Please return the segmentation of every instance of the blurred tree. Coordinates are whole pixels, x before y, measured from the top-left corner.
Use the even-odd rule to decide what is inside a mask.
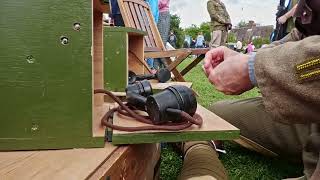
[[[210,22],[203,22],[200,26],[200,31],[204,33],[203,34],[204,36],[206,41],[210,42],[211,40],[211,33],[210,26]]]
[[[174,31],[175,34],[177,38],[177,48],[181,48],[183,46],[184,40],[184,32],[182,28],[180,27],[181,19],[178,15],[174,14],[172,15],[171,13],[170,17],[171,15],[170,27],[170,31]]]
[[[227,42],[230,43],[236,43],[237,42],[237,38],[235,33],[230,32],[229,31],[228,36]]]
[[[193,24],[189,27],[184,29],[185,34],[190,36],[195,39],[200,31],[201,32],[202,32],[204,36],[206,41],[209,42],[211,41],[211,37],[210,22],[203,22],[200,26],[199,28],[197,25]]]
[[[199,30],[200,32],[199,27],[196,26],[198,25],[193,24],[189,27],[187,29],[186,27],[184,31],[187,36],[188,34],[191,38],[195,39],[197,37]]]
[[[262,45],[266,44],[270,44],[270,39],[268,38],[256,38],[252,40],[252,41],[256,48],[261,48]]]
[[[245,27],[247,27],[249,23],[248,23],[243,20],[241,20],[238,24],[237,26],[240,28]]]

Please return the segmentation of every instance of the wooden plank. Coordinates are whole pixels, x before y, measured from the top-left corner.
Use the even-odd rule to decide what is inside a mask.
[[[205,55],[203,54],[199,56],[194,60],[191,62],[193,63],[191,63],[186,67],[182,70],[180,74],[183,76],[186,74],[198,64],[204,59]]]
[[[94,12],[95,11],[97,11],[101,13],[110,13],[110,8],[109,3],[104,3],[100,0],[93,0],[94,7],[93,5]]]
[[[167,50],[163,52],[162,52],[158,49],[156,49],[146,48],[145,53],[145,57],[152,58],[156,58],[171,57],[175,57],[180,54],[186,52],[190,52],[191,54],[189,55],[199,55],[206,54],[207,50],[208,49],[199,49],[201,50],[193,49],[187,49],[185,48],[173,50]]]
[[[108,144],[103,148],[91,149],[75,149],[69,150],[47,151],[18,152],[0,152],[0,175],[1,179],[6,179],[10,180],[19,179],[31,179],[35,180],[52,179],[58,179],[56,180],[64,179],[73,180],[86,179],[90,175],[95,172],[98,167],[109,158],[111,154],[117,150],[117,147]]]
[[[144,31],[129,27],[116,27],[104,26],[104,32],[105,34],[111,32],[118,32],[127,33],[131,36],[144,36],[148,34]]]
[[[153,179],[154,175],[154,169],[160,158],[160,149],[159,144],[147,144],[143,145],[137,145],[131,146],[119,147],[118,151],[111,156],[107,161],[103,163],[95,173],[88,178],[89,180],[106,179],[108,177],[111,179],[144,179],[149,180]]]
[[[193,52],[190,54],[194,55],[198,55],[205,54],[211,49],[209,48],[202,48],[190,49],[190,48],[188,49],[192,51]]]
[[[113,144],[135,144],[146,143],[169,142],[194,141],[207,140],[228,140],[235,139],[239,137],[240,133],[239,129],[238,129],[227,122],[213,113],[209,111],[200,105],[198,105],[197,113],[201,115],[204,121],[202,127],[193,126],[185,130],[177,132],[155,131],[131,132],[126,132],[114,130],[113,133]],[[143,126],[144,124],[127,117],[120,116],[116,113],[114,116],[114,124],[122,126],[133,127]]]
[[[138,20],[143,31],[147,32],[146,24],[145,23],[142,15],[140,11],[141,10],[139,9],[144,7],[138,4],[134,4],[135,11],[138,17]],[[146,46],[150,46],[151,45],[150,41],[149,36],[146,36],[144,37]]]
[[[147,8],[140,7],[140,11],[146,27],[148,34],[148,38],[149,36],[150,43],[149,45],[147,44],[146,43],[146,47],[156,47],[156,45],[153,35],[150,24],[150,22],[147,16],[149,9]]]
[[[190,51],[188,52],[186,52],[176,57],[175,61],[171,61],[173,62],[168,66],[168,68],[171,72],[173,69],[177,69],[175,68],[188,57],[191,53]]]
[[[0,152],[0,175],[1,179],[11,180],[20,179],[31,179],[35,180],[50,179],[55,180],[66,179],[70,180],[91,179],[106,179],[107,176],[113,179],[153,179],[154,169],[160,157],[160,149],[158,144],[152,144],[128,146],[116,147],[108,143],[107,143],[104,148],[90,149],[73,149],[69,150],[47,151],[2,152]]]
[[[129,36],[129,55],[132,55],[130,56],[129,57],[129,70],[131,70],[137,74],[140,74],[151,73],[151,70],[144,59],[144,55],[143,46],[144,48],[143,42],[143,38],[141,35],[140,37],[134,36],[133,37]],[[136,61],[131,61],[134,60]]]
[[[140,25],[140,23],[135,10],[134,5],[132,2],[129,2],[129,6],[131,11],[132,17],[135,24],[135,27],[140,30],[142,29]]]
[[[150,52],[157,52],[161,51],[161,49],[156,47],[145,47],[145,53]]]
[[[184,78],[176,68],[175,68],[170,71],[174,74],[174,78],[172,78],[176,81],[182,82],[186,82],[186,80]],[[166,61],[169,66],[170,66],[170,65],[172,62],[171,58],[165,58]]]
[[[137,4],[146,8],[150,7],[149,6],[145,1],[139,0],[124,0],[124,2],[132,2],[133,4]]]
[[[162,43],[162,39],[158,30],[153,16],[150,10],[145,13],[147,13],[146,15],[148,16],[146,16],[150,25],[152,34],[156,44],[156,48],[157,47],[161,48],[161,50],[165,51],[166,49],[163,42]]]
[[[119,33],[105,33],[104,38],[105,42],[104,49],[105,54],[104,59],[104,77],[105,89],[119,92],[124,91],[128,83],[128,75],[129,43],[129,38],[127,32],[123,32]]]
[[[101,12],[94,10],[93,13],[93,54],[92,58],[93,62],[93,89],[99,89],[104,88],[104,73],[103,58],[104,54],[103,49],[103,19],[103,15]],[[101,95],[93,95],[94,99],[94,105],[97,106],[101,106],[103,103],[103,96]]]
[[[146,22],[145,24],[144,19],[141,12],[141,8],[142,10],[143,8],[144,7],[137,4],[135,4],[135,9],[138,16],[139,21],[143,31],[147,32]],[[145,42],[146,46],[150,46],[151,45],[149,36],[145,36],[144,39],[145,37]]]
[[[109,97],[105,98],[108,100],[107,103],[105,103],[101,106],[96,107],[94,113],[94,117],[92,129],[93,129],[93,137],[105,137],[105,127],[101,126],[101,120],[104,115],[112,108],[115,107],[115,103],[111,102]]]
[[[163,51],[159,51],[159,50],[160,49],[156,49],[154,50],[158,50],[158,51],[154,52],[145,52],[145,56],[143,57],[148,58],[159,58],[172,57],[176,57],[183,54],[188,53],[188,52],[191,53],[191,51],[187,49],[181,49],[173,50]]]
[[[125,26],[128,27],[135,28],[135,26],[131,18],[130,19],[131,15],[131,11],[129,9],[127,10],[124,8],[128,6],[128,3],[124,3],[124,1],[122,0],[117,0],[119,5],[120,12],[122,16]]]

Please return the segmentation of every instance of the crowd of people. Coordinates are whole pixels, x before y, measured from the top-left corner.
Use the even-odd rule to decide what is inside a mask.
[[[225,47],[227,39],[228,30],[232,28],[231,19],[222,0],[207,0],[207,10],[211,19],[211,41],[209,46],[213,48],[207,53],[204,62],[204,71],[209,80],[217,90],[227,95],[237,95],[257,87],[261,92],[261,97],[239,100],[230,100],[216,103],[209,109],[241,130],[241,145],[261,153],[266,150],[274,155],[283,157],[294,161],[301,162],[304,166],[304,174],[297,179],[307,179],[316,180],[320,178],[320,83],[320,0],[291,0],[286,12],[278,15],[278,25],[284,29],[285,34],[278,32],[278,40],[257,50],[251,41],[246,47],[246,54],[242,53],[244,46],[240,40],[236,44],[235,51]],[[183,146],[184,160],[180,179],[228,179],[226,171],[219,159],[212,142],[185,142]],[[155,20],[159,15],[158,26],[163,42],[168,42],[176,48],[177,38],[173,32],[169,32],[170,17],[169,0],[149,0],[150,6],[155,8],[154,12]],[[205,39],[201,31],[189,46],[196,48],[206,47]],[[114,20],[120,19],[117,15],[117,11],[113,11]],[[282,27],[283,23],[287,26]],[[279,34],[284,37],[280,38]]]

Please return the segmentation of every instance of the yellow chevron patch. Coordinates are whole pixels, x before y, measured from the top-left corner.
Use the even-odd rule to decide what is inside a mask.
[[[320,69],[315,69],[317,70],[310,71],[306,73],[303,73],[298,75],[298,79],[300,83],[310,81],[319,80],[320,78]]]
[[[301,83],[309,81],[319,80],[320,78],[320,57],[316,57],[308,60],[303,63],[299,64],[295,66],[296,74],[298,81]]]
[[[297,65],[296,67],[296,71],[299,71],[297,72],[310,69],[315,68],[318,66],[320,66],[320,58],[315,58],[317,59],[313,59],[301,64]]]

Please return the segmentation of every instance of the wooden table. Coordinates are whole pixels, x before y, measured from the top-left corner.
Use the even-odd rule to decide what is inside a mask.
[[[111,180],[118,179],[153,179],[154,177],[155,168],[158,164],[160,153],[159,146],[155,144],[136,145],[128,146],[121,146],[117,147],[106,143],[105,148],[89,149],[56,150],[46,151],[31,151],[9,152],[0,152],[0,179],[10,180],[21,179],[33,179],[37,180],[52,179],[62,180],[101,179],[107,179],[109,176]]]

